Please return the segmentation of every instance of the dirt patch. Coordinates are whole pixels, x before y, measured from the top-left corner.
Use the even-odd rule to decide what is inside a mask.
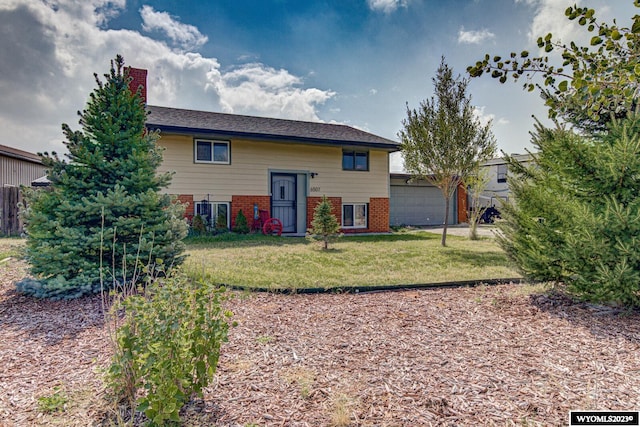
[[[230,304],[240,325],[230,331],[230,342],[224,345],[215,385],[206,391],[205,399],[184,409],[185,425],[232,426],[377,426],[566,425],[570,409],[637,410],[640,406],[640,315],[575,302],[561,296],[530,295],[532,288],[516,285],[503,286],[361,294],[287,295],[238,293]],[[24,275],[24,264],[13,261],[0,267],[0,426],[53,425],[99,425],[106,409],[99,370],[108,364],[109,347],[98,298],[53,303],[15,294],[12,283]],[[44,414],[38,404],[38,398],[53,394],[56,386],[69,398],[63,412]]]

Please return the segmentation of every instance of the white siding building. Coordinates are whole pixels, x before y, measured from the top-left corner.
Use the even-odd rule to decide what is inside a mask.
[[[481,196],[481,204],[486,207],[491,206],[498,206],[500,200],[509,200],[510,194],[507,183],[508,169],[506,160],[503,158],[495,158],[484,163],[483,167],[488,168],[489,181]],[[521,163],[526,163],[532,161],[531,154],[513,154],[512,156]]]

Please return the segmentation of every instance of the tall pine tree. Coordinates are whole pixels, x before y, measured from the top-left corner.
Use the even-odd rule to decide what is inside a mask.
[[[534,164],[526,167],[512,160],[510,186],[517,203],[504,205],[499,242],[528,278],[565,283],[570,292],[587,300],[631,307],[640,305],[640,253],[637,249],[640,243],[640,113],[630,113],[627,119],[613,119],[606,133],[586,137],[562,128],[548,129],[538,125],[533,141],[538,151]]]
[[[524,167],[511,159],[509,183],[515,203],[502,205],[501,245],[527,277],[564,283],[570,292],[587,300],[629,306],[640,306],[640,253],[637,249],[640,242],[640,119],[638,107],[640,68],[640,15],[634,14],[628,27],[596,20],[595,9],[574,6],[566,8],[565,17],[591,33],[587,46],[579,41],[560,41],[549,34],[539,37],[538,45],[546,53],[530,59],[528,50],[504,56],[487,55],[467,70],[474,77],[488,74],[502,82],[524,79],[529,90],[538,88],[549,109],[549,116],[565,124],[554,129],[546,129],[538,123],[533,141],[536,152],[532,166]],[[549,55],[556,51],[563,67]],[[542,77],[538,86],[533,80],[536,75]],[[634,0],[634,6],[640,8],[640,1]]]
[[[122,57],[118,54],[103,82],[95,75],[97,87],[91,94],[85,110],[79,113],[82,131],[74,131],[66,124],[61,125],[66,138],[67,162],[54,153],[41,155],[52,187],[43,191],[29,191],[26,197],[27,207],[22,213],[27,234],[27,257],[33,277],[18,282],[18,290],[38,296],[57,299],[72,298],[101,291],[101,283],[108,288],[142,278],[140,264],[173,266],[183,262],[184,245],[181,240],[186,235],[187,225],[183,218],[184,207],[159,191],[170,183],[171,175],[156,173],[162,159],[161,148],[156,145],[159,135],[145,129],[146,113],[140,93],[132,93],[129,88],[130,79]]]

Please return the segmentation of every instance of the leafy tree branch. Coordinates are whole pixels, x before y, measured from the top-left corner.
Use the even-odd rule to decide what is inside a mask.
[[[506,56],[488,54],[466,69],[471,77],[478,77],[487,74],[504,84],[510,79],[516,82],[524,80],[523,86],[527,91],[539,90],[549,110],[549,118],[561,119],[584,131],[604,131],[612,118],[621,118],[636,107],[640,89],[638,83],[640,76],[640,67],[638,60],[640,53],[640,15],[634,15],[630,27],[619,26],[615,20],[611,23],[598,22],[594,9],[575,6],[566,9],[565,15],[568,20],[576,23],[590,34],[589,46],[581,46],[573,41],[565,43],[555,39],[551,33],[537,39],[537,45],[543,52],[541,56],[531,57],[529,51],[513,52]],[[561,60],[561,66],[554,65],[552,53],[558,53]],[[634,0],[634,7],[640,7],[640,0]]]

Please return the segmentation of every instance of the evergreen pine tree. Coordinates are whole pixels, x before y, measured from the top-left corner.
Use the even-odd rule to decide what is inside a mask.
[[[497,240],[525,277],[535,280],[561,282],[567,279],[561,256],[562,251],[566,243],[567,227],[572,223],[575,208],[571,202],[571,198],[564,195],[563,186],[566,181],[566,163],[557,149],[564,144],[575,146],[579,141],[579,137],[564,129],[548,129],[538,123],[531,143],[541,151],[534,156],[534,160],[530,165],[522,164],[508,155],[509,169],[508,181],[512,199],[517,203],[503,203],[499,209],[503,220],[497,224],[500,229]]]
[[[246,217],[241,209],[236,216],[235,225],[233,228],[233,231],[240,234],[245,234],[249,233],[250,229],[249,230],[248,222]]]
[[[324,194],[321,201],[316,207],[315,206],[311,227],[308,231],[310,238],[318,238],[321,240],[323,249],[328,250],[330,240],[338,235],[340,226],[335,216],[332,212],[332,204]]]
[[[488,74],[501,81],[526,79],[525,87],[532,91],[538,88],[549,109],[549,116],[570,125],[572,129],[545,129],[538,124],[533,142],[538,151],[531,166],[524,168],[511,160],[509,184],[514,196],[514,205],[502,205],[502,236],[499,242],[522,271],[530,278],[563,282],[571,292],[591,301],[640,306],[640,255],[637,249],[640,242],[640,120],[638,116],[638,105],[640,66],[638,52],[640,45],[640,15],[634,15],[630,27],[598,21],[594,9],[575,6],[566,9],[565,16],[592,34],[587,45],[574,41],[561,41],[549,33],[538,38],[538,46],[546,52],[541,56],[530,58],[528,50],[508,55],[488,55],[467,69],[472,77]],[[547,55],[557,51],[562,61],[562,68]],[[533,80],[535,74],[543,78],[539,86]],[[640,2],[635,0],[634,5],[640,8]]]
[[[128,85],[130,80],[122,58],[118,54],[103,82],[95,75],[97,87],[91,94],[85,110],[79,113],[82,131],[74,131],[66,124],[62,124],[69,161],[62,160],[54,153],[42,156],[52,188],[44,191],[31,191],[26,195],[27,207],[23,212],[27,237],[27,257],[33,277],[17,283],[19,290],[41,297],[72,298],[101,291],[101,274],[104,285],[108,288],[140,278],[140,262],[147,264],[164,263],[166,267],[182,263],[184,246],[181,240],[186,234],[187,226],[183,217],[184,207],[159,191],[170,183],[171,175],[156,173],[162,159],[161,149],[155,144],[160,135],[145,129],[146,114],[143,102],[138,93],[132,94]]]
[[[526,276],[534,279],[564,282],[571,293],[590,301],[630,306],[640,306],[640,253],[637,249],[640,243],[640,116],[635,113],[625,120],[613,119],[608,132],[587,138],[564,129],[546,129],[538,125],[533,143],[539,149],[534,166],[523,167],[511,162],[513,174],[509,181],[517,203],[503,205],[500,243]]]

